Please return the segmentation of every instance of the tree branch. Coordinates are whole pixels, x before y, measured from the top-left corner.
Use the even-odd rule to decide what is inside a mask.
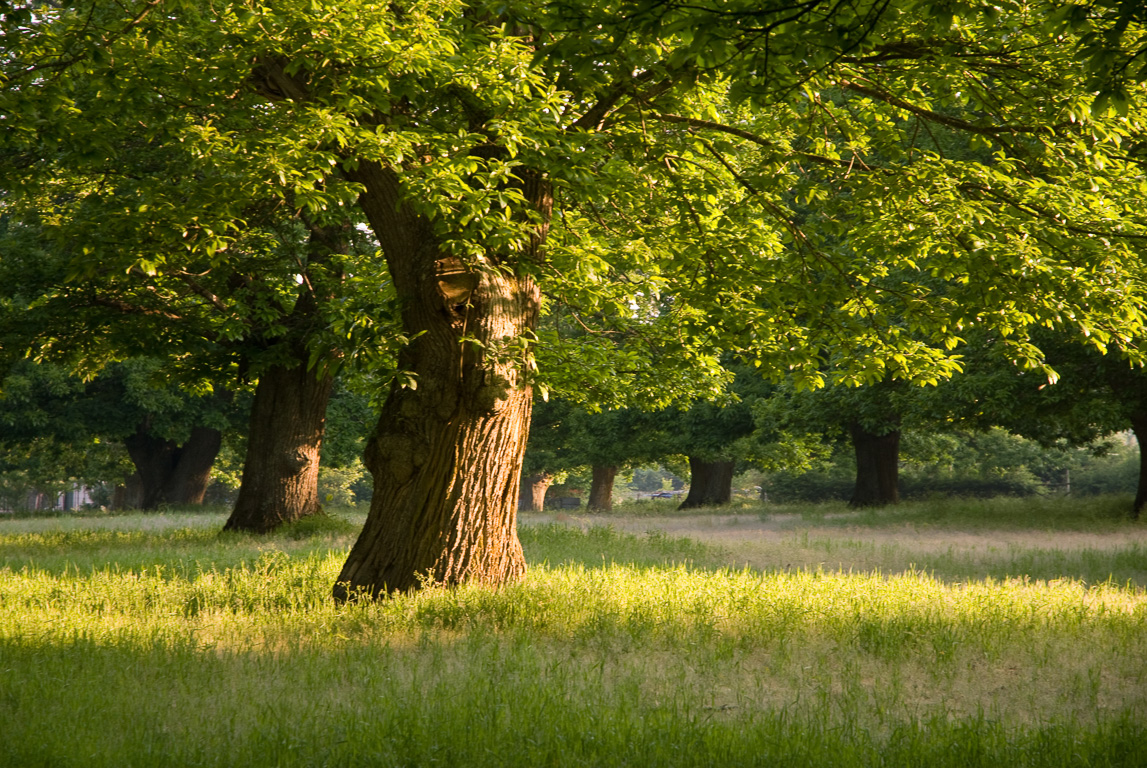
[[[998,190],[987,186],[964,183],[959,186],[966,192],[974,192],[1004,203],[1026,213],[1051,222],[1063,230],[1077,234],[1113,238],[1135,240],[1147,240],[1147,234],[1125,233],[1099,230],[1078,225],[1074,225],[1059,217],[1057,213],[1049,209],[1030,202],[1022,201]]]
[[[749,131],[711,121],[671,114],[655,114],[650,115],[651,119],[669,123],[685,124],[693,128],[711,130],[739,137],[758,145],[781,153],[781,148],[774,142]],[[834,159],[809,153],[789,151],[785,153],[797,157],[819,164],[832,167],[850,168],[853,164],[847,161]]]
[[[938,113],[912,104],[870,84],[866,85],[856,81],[842,79],[839,83],[841,88],[859,93],[899,108],[928,121],[944,125],[954,129],[980,135],[996,137],[1002,134],[1038,133],[1057,130],[1069,124],[1043,125],[1006,125],[988,126],[980,125],[955,117]]]
[[[24,79],[45,70],[66,70],[86,57],[92,48],[90,46],[86,51],[45,63],[31,65],[23,68],[19,71],[5,76],[4,87],[7,87],[18,79]],[[102,39],[94,47],[106,48],[140,24],[150,14],[153,9],[161,4],[164,0],[147,0],[139,12],[134,16],[128,19],[121,28],[110,33]],[[94,2],[88,16],[80,30],[80,33],[89,26],[96,6]]]
[[[199,284],[190,273],[183,271],[170,273],[175,277],[183,282],[196,294],[204,298],[214,307],[221,312],[227,314],[231,314],[230,309],[222,301],[219,297]]]

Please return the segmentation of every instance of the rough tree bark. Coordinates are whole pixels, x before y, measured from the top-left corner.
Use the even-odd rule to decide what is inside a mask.
[[[735,464],[734,460],[709,462],[691,456],[689,458],[691,477],[689,493],[678,509],[687,509],[705,506],[717,506],[727,504],[731,501],[731,487]]]
[[[372,163],[362,163],[347,176],[365,187],[359,202],[380,241],[401,306],[404,331],[412,340],[400,357],[400,368],[415,375],[417,388],[394,383],[367,449],[365,462],[375,481],[371,511],[334,588],[335,599],[403,592],[427,583],[454,584],[468,581],[498,585],[525,574],[525,561],[515,528],[520,476],[531,416],[532,392],[525,375],[529,359],[521,340],[535,328],[540,306],[540,290],[520,266],[539,257],[546,225],[539,225],[531,242],[518,254],[489,254],[479,263],[465,264],[445,250],[431,223],[406,204],[397,174]],[[549,185],[539,176],[521,169],[522,193],[546,223],[553,203]]]
[[[857,472],[853,495],[849,503],[850,507],[882,506],[899,503],[898,477],[900,432],[897,428],[881,435],[866,430],[854,421],[849,430],[856,457]]]
[[[333,253],[345,252],[347,245],[347,225],[310,228],[305,285],[310,287],[299,296],[287,320],[292,333],[291,348],[295,366],[273,366],[260,376],[252,407],[243,474],[236,504],[223,530],[263,533],[321,511],[317,485],[326,414],[332,388],[332,378],[328,373],[309,368],[306,337],[319,318],[319,302],[328,297],[316,293],[316,286],[324,285],[318,273],[327,270],[326,279],[341,279],[341,274],[331,274],[327,266]]]
[[[1133,415],[1131,419],[1133,433],[1136,437],[1140,452],[1139,474],[1136,494],[1132,510],[1132,519],[1138,519],[1143,508],[1147,503],[1147,413]]]
[[[534,512],[544,512],[545,495],[553,481],[553,476],[547,472],[543,472],[523,477],[521,483],[519,506],[519,510],[528,510]]]
[[[317,484],[326,411],[332,387],[331,377],[308,369],[304,362],[292,368],[272,367],[259,380],[251,410],[247,452],[238,497],[224,530],[263,533],[321,510]]]
[[[204,427],[193,428],[188,440],[181,446],[174,441],[150,435],[150,419],[146,419],[137,426],[136,432],[124,439],[124,444],[137,472],[131,478],[138,483],[137,492],[128,502],[144,510],[157,509],[161,504],[192,505],[201,504],[209,482],[211,468],[221,446],[220,430]]]
[[[592,469],[592,481],[587,506],[588,511],[610,511],[612,507],[612,495],[616,474],[619,468],[614,465],[594,465]]]

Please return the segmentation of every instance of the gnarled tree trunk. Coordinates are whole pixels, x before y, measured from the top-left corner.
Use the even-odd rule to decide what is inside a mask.
[[[687,509],[708,506],[717,506],[727,504],[731,501],[731,488],[735,465],[734,460],[709,462],[691,456],[689,458],[691,477],[689,493],[678,509]]]
[[[369,517],[338,579],[334,592],[340,600],[356,595],[375,596],[414,589],[424,583],[453,584],[469,581],[499,585],[524,574],[525,562],[516,529],[520,476],[531,416],[532,392],[524,374],[530,359],[519,341],[536,327],[541,295],[534,281],[518,268],[518,260],[536,257],[544,235],[544,225],[523,254],[490,254],[478,263],[464,264],[445,250],[430,223],[405,203],[398,177],[391,171],[365,162],[347,175],[366,189],[359,201],[381,243],[402,309],[404,331],[412,340],[400,357],[400,369],[415,374],[418,388],[394,384],[366,452],[366,464],[375,481]],[[519,168],[526,197],[548,221],[550,198],[549,184]]]
[[[857,472],[853,495],[848,505],[853,507],[881,506],[898,503],[899,499],[898,476],[900,431],[895,429],[882,434],[870,432],[854,422],[849,429],[856,456]]]
[[[528,510],[534,512],[544,512],[545,495],[553,481],[553,477],[548,471],[523,477],[521,483],[519,505],[519,510]]]
[[[612,496],[615,478],[619,467],[614,465],[594,465],[592,469],[592,481],[587,506],[588,511],[610,511],[612,507]]]
[[[124,439],[125,448],[137,470],[128,486],[138,489],[126,499],[127,505],[147,510],[156,509],[162,504],[191,505],[202,504],[209,481],[212,466],[221,446],[221,431],[203,426],[193,428],[188,440],[182,446],[173,441],[157,437],[150,433],[150,419],[146,419],[137,428],[136,432]]]
[[[222,433],[216,429],[205,427],[194,427],[188,441],[182,447],[171,477],[169,496],[174,504],[189,505],[202,505],[210,482],[211,470],[220,450],[222,442]]]
[[[252,406],[246,456],[238,497],[224,530],[256,532],[265,532],[321,510],[317,486],[321,447],[332,380],[329,375],[318,375],[303,362],[292,368],[272,367],[259,379]]]

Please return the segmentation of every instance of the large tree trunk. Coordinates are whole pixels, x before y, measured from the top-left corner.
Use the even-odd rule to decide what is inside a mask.
[[[1136,437],[1140,452],[1139,473],[1137,489],[1132,511],[1132,518],[1138,519],[1143,508],[1147,503],[1147,414],[1136,414],[1131,419],[1133,433]]]
[[[125,438],[124,442],[128,455],[136,469],[140,489],[137,504],[140,509],[153,510],[166,501],[164,494],[170,480],[176,460],[177,444],[173,441],[153,436],[150,432],[150,419],[146,419],[137,426],[136,432]]]
[[[329,226],[310,226],[303,283],[306,288],[299,296],[286,323],[291,335],[283,337],[290,347],[295,366],[271,366],[259,379],[252,407],[243,475],[235,506],[223,530],[263,533],[321,511],[318,489],[318,477],[326,414],[332,388],[332,378],[327,369],[310,367],[307,337],[320,321],[320,302],[329,298],[329,284],[343,279],[337,263],[332,264],[332,256],[347,250],[349,223]]]
[[[899,503],[898,476],[900,431],[894,430],[881,434],[867,431],[854,421],[850,430],[856,458],[857,472],[854,491],[848,506],[857,507],[882,506]]]
[[[137,483],[135,491],[128,500],[129,505],[151,511],[163,504],[190,505],[201,505],[210,477],[211,468],[220,449],[222,436],[219,430],[205,427],[194,427],[188,440],[182,447],[173,441],[153,436],[150,432],[150,419],[145,419],[137,428],[136,432],[124,439],[125,447],[137,471],[130,480],[129,488]]]
[[[141,508],[143,495],[143,485],[137,470],[114,489],[112,501],[112,509],[119,511]]]
[[[689,493],[678,509],[687,509],[708,506],[718,506],[731,502],[731,488],[735,465],[734,461],[724,461],[708,462],[691,456],[689,458],[691,477]]]
[[[522,477],[519,502],[519,510],[528,510],[532,512],[544,512],[545,495],[553,481],[553,476],[547,472]]]
[[[431,224],[405,203],[398,177],[389,170],[365,162],[347,175],[366,189],[359,201],[384,249],[391,276],[402,307],[404,333],[412,340],[400,357],[400,370],[413,373],[418,388],[394,383],[366,452],[366,464],[374,479],[374,493],[368,518],[333,590],[337,599],[402,592],[427,584],[504,583],[525,573],[525,561],[516,529],[520,476],[531,416],[532,392],[525,375],[531,360],[521,340],[536,327],[541,292],[517,262],[537,257],[545,231],[543,225],[525,252],[507,256],[494,253],[467,265],[444,250]],[[539,177],[518,169],[526,180],[521,191],[547,221],[550,206],[550,188]]]
[[[324,432],[326,411],[332,387],[330,375],[318,375],[303,362],[292,368],[272,367],[259,380],[252,405],[246,455],[241,484],[234,508],[223,530],[263,533],[321,510],[317,486],[321,445]]]
[[[610,511],[612,507],[612,496],[615,478],[618,470],[617,466],[594,465],[592,469],[592,482],[587,507],[588,511]]]
[[[181,448],[169,485],[169,497],[173,503],[181,505],[202,505],[210,482],[211,470],[220,450],[222,442],[222,433],[216,429],[205,427],[194,427],[188,441]]]

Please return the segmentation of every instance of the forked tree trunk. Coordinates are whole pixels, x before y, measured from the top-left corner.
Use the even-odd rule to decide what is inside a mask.
[[[1147,414],[1135,414],[1131,420],[1133,433],[1135,434],[1140,454],[1137,490],[1132,510],[1132,518],[1138,519],[1143,508],[1147,503]]]
[[[141,509],[152,510],[165,502],[164,492],[169,482],[175,463],[175,456],[178,446],[173,441],[153,436],[150,432],[150,419],[146,419],[137,426],[136,432],[125,438],[124,442],[128,455],[136,469],[140,489],[136,506]]]
[[[615,479],[618,469],[616,465],[594,465],[592,469],[592,481],[587,506],[588,511],[594,511],[599,512],[612,510],[612,496]]]
[[[535,328],[540,304],[538,286],[518,267],[518,261],[537,257],[544,235],[544,225],[523,254],[490,254],[480,263],[464,264],[442,248],[431,224],[402,201],[401,185],[393,172],[364,162],[347,175],[366,189],[359,201],[383,247],[402,310],[405,335],[413,339],[400,357],[400,369],[414,374],[417,388],[394,383],[366,452],[366,465],[374,477],[374,495],[367,520],[333,590],[337,600],[407,591],[427,583],[453,585],[468,581],[499,585],[525,574],[525,560],[516,530],[520,475],[530,422],[533,393],[524,375],[530,360],[521,340]],[[546,221],[551,207],[548,184],[520,169],[527,180],[521,191]]]
[[[293,368],[271,367],[259,380],[252,405],[246,455],[238,497],[224,530],[262,533],[321,511],[317,485],[326,412],[333,382],[329,375],[318,375],[303,362]]]
[[[169,495],[173,503],[183,505],[202,505],[210,482],[211,470],[221,448],[222,434],[219,430],[206,427],[194,427],[188,441],[182,447],[171,478]]]
[[[545,495],[553,481],[553,477],[548,471],[527,476],[522,478],[520,491],[519,510],[528,510],[532,512],[544,512]]]
[[[679,509],[687,509],[708,506],[718,506],[731,502],[731,488],[735,465],[735,461],[723,461],[709,462],[693,457],[689,457],[691,475],[690,488],[685,500],[680,504]]]
[[[155,509],[164,504],[195,505],[202,503],[210,478],[211,469],[220,449],[222,436],[219,430],[205,427],[193,428],[187,442],[181,446],[173,441],[153,436],[150,432],[150,419],[146,419],[137,428],[136,432],[123,441],[136,470],[128,487],[135,492],[126,494],[127,505],[146,510]]]
[[[881,434],[866,431],[858,423],[853,423],[850,432],[856,456],[857,472],[853,495],[849,503],[849,507],[860,507],[881,506],[899,503],[898,475],[900,431],[894,430]]]

